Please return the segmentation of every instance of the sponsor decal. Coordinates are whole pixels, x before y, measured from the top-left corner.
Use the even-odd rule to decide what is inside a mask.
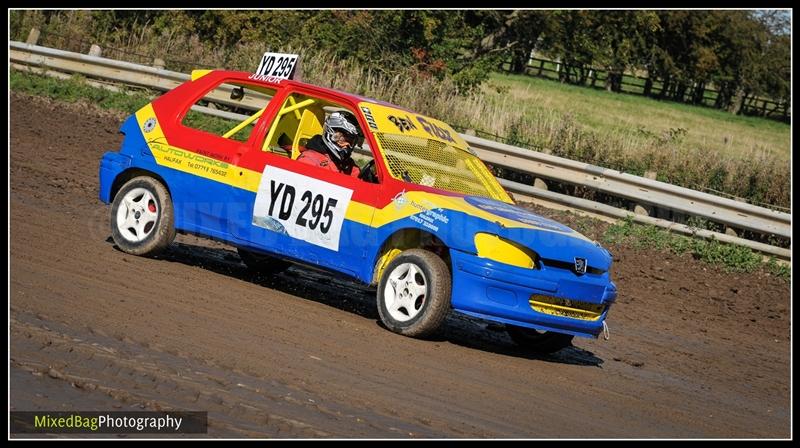
[[[401,133],[407,131],[416,130],[417,128],[413,123],[413,122],[408,116],[404,117],[397,117],[393,115],[390,115],[386,118],[390,121],[396,126]]]
[[[433,136],[443,140],[455,143],[455,141],[451,135],[449,130],[440,127],[433,123],[428,122],[424,117],[417,116],[417,120],[421,125],[424,131]]]
[[[392,200],[396,210],[401,210],[406,204],[408,202],[406,196],[406,191],[404,190],[395,195]]]
[[[150,146],[154,151],[158,151],[163,159],[171,164],[175,167],[184,167],[186,171],[192,172],[196,174],[211,174],[223,177],[227,177],[229,173],[229,163],[199,154],[177,148],[172,146],[151,141]]]
[[[443,209],[435,207],[435,205],[427,201],[421,204],[413,200],[409,200],[406,196],[405,190],[394,196],[393,201],[396,210],[400,210],[407,205],[417,209],[419,213],[409,216],[409,219],[418,224],[437,233],[440,225],[449,223],[449,219],[444,213]]]
[[[257,226],[285,235],[289,235],[288,234],[285,228],[280,222],[273,218],[269,216],[254,216],[252,223]]]
[[[265,82],[272,83],[280,83],[282,80],[282,78],[271,76],[255,74],[248,75],[248,79]]]
[[[156,118],[154,117],[149,117],[145,122],[143,126],[143,130],[145,133],[149,133],[155,129],[157,122]]]

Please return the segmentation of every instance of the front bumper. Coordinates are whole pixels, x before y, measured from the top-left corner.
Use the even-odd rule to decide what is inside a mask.
[[[456,250],[451,250],[453,284],[451,304],[456,311],[480,318],[514,325],[587,337],[597,337],[601,332],[610,307],[617,295],[617,291],[607,272],[601,275],[590,274],[578,275],[565,269],[543,266],[539,269],[526,269],[500,263]],[[547,307],[534,309],[530,301],[532,297],[543,299],[551,299],[562,306]],[[580,301],[580,307],[599,310],[596,313],[587,313],[582,310],[570,308]],[[582,317],[571,317],[565,314],[578,315]],[[574,311],[565,313],[560,310]]]

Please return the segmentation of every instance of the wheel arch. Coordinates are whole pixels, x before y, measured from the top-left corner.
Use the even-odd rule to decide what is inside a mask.
[[[389,264],[389,262],[401,252],[405,250],[418,248],[427,250],[435,254],[445,262],[452,276],[452,269],[449,248],[442,240],[433,233],[418,228],[406,227],[395,231],[382,241],[373,259],[372,268],[371,285],[376,285],[379,281],[384,268]]]
[[[118,174],[112,183],[110,190],[109,200],[113,202],[116,195],[125,183],[136,177],[145,176],[151,177],[160,182],[172,197],[172,192],[167,183],[163,178],[155,172],[140,168],[132,167]]]

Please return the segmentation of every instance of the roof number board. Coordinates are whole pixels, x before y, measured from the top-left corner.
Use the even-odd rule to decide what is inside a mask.
[[[255,73],[258,75],[275,77],[282,79],[289,79],[293,73],[298,59],[298,54],[290,54],[265,52],[261,59],[258,67]]]

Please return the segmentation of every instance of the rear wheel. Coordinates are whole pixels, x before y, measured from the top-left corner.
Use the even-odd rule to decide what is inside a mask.
[[[451,288],[451,280],[449,270],[443,260],[431,252],[420,249],[412,249],[401,252],[385,267],[378,286],[377,297],[379,315],[384,325],[393,332],[413,337],[422,337],[429,336],[437,330],[449,311]]]
[[[556,352],[571,345],[574,336],[569,334],[559,333],[548,331],[541,331],[531,328],[507,325],[506,330],[513,341],[518,345],[526,349],[536,353],[547,354]]]
[[[171,196],[162,183],[152,177],[143,176],[133,178],[124,184],[114,197],[110,213],[112,233],[112,237],[117,246],[123,251],[130,254],[144,256],[152,256],[160,253],[169,246],[175,237],[174,217]]]
[[[266,275],[275,275],[284,271],[290,267],[292,263],[268,255],[257,253],[241,248],[237,248],[238,254],[246,266],[252,271]]]

